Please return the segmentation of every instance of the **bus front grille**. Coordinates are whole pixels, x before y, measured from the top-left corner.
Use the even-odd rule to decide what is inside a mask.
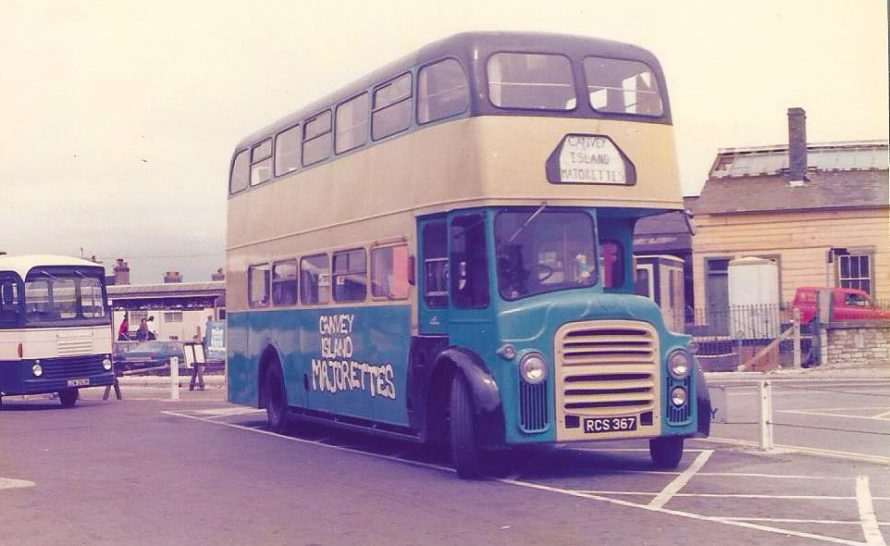
[[[41,359],[40,363],[43,369],[43,373],[42,378],[49,379],[69,379],[82,378],[91,375],[107,373],[104,369],[102,363],[104,357],[101,355],[89,355],[91,356],[53,359]]]
[[[616,320],[612,321],[587,321],[566,324],[558,330],[555,341],[557,414],[560,425],[557,434],[558,439],[590,439],[631,436],[657,435],[659,423],[659,374],[658,361],[659,349],[657,332],[650,324],[637,321]],[[584,432],[583,419],[611,416],[637,416],[636,431],[628,432],[599,434],[592,436]]]
[[[520,380],[520,426],[523,431],[528,433],[541,432],[547,429],[549,425],[547,406],[547,396],[548,386],[546,381],[533,385]]]

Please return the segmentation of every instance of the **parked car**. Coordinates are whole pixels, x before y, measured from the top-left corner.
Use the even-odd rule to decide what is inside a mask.
[[[864,290],[845,288],[800,287],[795,290],[795,295],[790,307],[792,309],[796,308],[800,310],[801,324],[808,324],[813,321],[817,313],[817,293],[821,299],[829,298],[829,321],[881,320],[890,320],[890,310],[877,307],[873,301]]]
[[[155,368],[166,366],[169,362],[171,357],[178,357],[180,364],[180,370],[184,369],[186,365],[182,343],[173,341],[144,341],[140,342],[115,342],[113,346],[113,360],[115,371],[119,372],[131,370]]]

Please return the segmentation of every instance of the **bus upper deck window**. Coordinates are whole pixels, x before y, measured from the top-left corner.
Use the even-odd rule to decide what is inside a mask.
[[[232,169],[230,179],[230,195],[239,192],[248,187],[249,170],[248,151],[244,150],[236,155],[232,165]]]
[[[373,97],[372,130],[372,139],[378,140],[399,132],[406,130],[410,127],[412,112],[411,103],[412,93],[412,74],[407,73],[375,89]]]
[[[255,185],[272,179],[272,138],[265,140],[253,147],[252,152],[251,161],[250,184]]]
[[[584,69],[590,104],[597,111],[610,113],[631,114],[646,116],[661,116],[663,112],[663,105],[658,82],[652,70],[643,62],[595,57],[589,57],[584,59]]]
[[[335,120],[335,152],[339,154],[356,148],[365,144],[367,140],[368,114],[369,103],[368,94],[364,93],[337,106]]]
[[[576,103],[571,64],[568,58],[553,54],[497,53],[489,59],[487,69],[490,100],[496,107],[546,110],[572,110]]]
[[[275,141],[275,175],[280,176],[294,171],[298,169],[300,161],[300,126],[298,125],[277,134]]]
[[[446,59],[420,69],[418,77],[418,93],[417,116],[418,123],[424,124],[465,112],[469,104],[469,90],[466,76],[460,63],[454,59]]]

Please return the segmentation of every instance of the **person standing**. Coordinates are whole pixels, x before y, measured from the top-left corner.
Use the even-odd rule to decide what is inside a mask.
[[[148,334],[148,340],[154,340],[158,339],[157,332],[157,326],[154,320],[154,316],[149,316],[147,320]]]
[[[118,341],[126,341],[130,340],[129,331],[129,324],[127,316],[125,315],[119,327],[118,332],[118,338],[117,336]]]

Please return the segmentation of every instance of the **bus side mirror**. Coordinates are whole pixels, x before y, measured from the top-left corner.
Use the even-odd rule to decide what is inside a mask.
[[[407,282],[412,286],[416,286],[416,258],[413,254],[408,257],[407,269],[408,267],[407,276]]]

